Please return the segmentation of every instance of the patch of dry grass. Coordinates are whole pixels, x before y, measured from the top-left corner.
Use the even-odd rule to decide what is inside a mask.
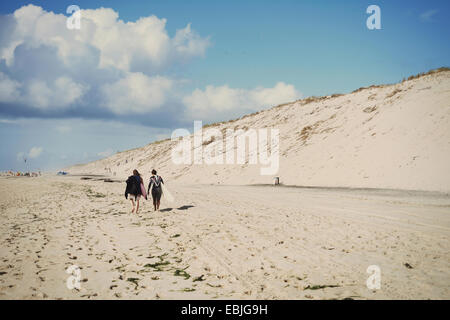
[[[403,84],[403,82],[419,78],[424,76],[438,73],[448,71],[450,71],[450,68],[446,67],[441,67],[441,68],[430,70],[431,71],[421,73],[414,75],[411,76],[406,79],[403,79],[402,82]]]
[[[363,110],[363,112],[370,113],[375,111],[376,109],[377,111],[377,106],[371,106],[373,107],[368,107]]]
[[[386,96],[386,98],[390,98],[394,96],[398,93],[402,91],[401,89],[396,88],[396,89],[391,92],[391,93]]]

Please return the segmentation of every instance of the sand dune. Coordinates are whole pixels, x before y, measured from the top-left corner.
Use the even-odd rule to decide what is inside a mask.
[[[374,86],[357,90],[349,94],[306,99],[283,105],[235,120],[210,126],[223,132],[227,129],[243,129],[276,128],[280,130],[279,150],[280,156],[279,175],[282,183],[289,185],[385,188],[450,192],[450,71],[445,69],[436,71],[392,85]],[[71,173],[110,174],[124,179],[135,167],[147,176],[152,168],[156,168],[169,180],[183,183],[242,184],[272,183],[274,175],[266,176],[260,175],[260,165],[249,164],[237,165],[175,165],[171,158],[171,150],[177,143],[167,140],[150,144],[144,147],[119,153],[105,159],[86,164],[66,168]],[[211,146],[220,142],[212,141]]]

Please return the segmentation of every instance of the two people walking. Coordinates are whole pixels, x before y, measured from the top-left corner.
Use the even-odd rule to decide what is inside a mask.
[[[125,198],[130,199],[132,203],[132,209],[131,213],[138,213],[139,207],[139,202],[142,195],[147,200],[147,194],[151,193],[153,200],[154,210],[159,212],[160,201],[162,193],[162,185],[164,182],[162,177],[158,176],[156,170],[152,169],[152,175],[150,179],[147,193],[144,186],[144,182],[139,172],[135,169],[132,176],[128,177],[126,183]]]

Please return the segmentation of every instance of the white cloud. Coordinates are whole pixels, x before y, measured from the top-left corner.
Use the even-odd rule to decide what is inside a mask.
[[[140,18],[138,21],[125,23],[118,19],[118,14],[111,9],[101,9],[92,10],[82,10],[82,15],[81,28],[89,29],[92,36],[83,38],[100,51],[100,68],[115,67],[125,71],[129,71],[131,66],[135,61],[144,62],[156,68],[163,66],[167,61],[171,47],[171,40],[165,29],[166,20],[158,18],[154,16]]]
[[[439,11],[434,9],[433,9],[425,11],[426,12],[421,13],[419,17],[421,21],[426,22],[432,21],[432,17]]]
[[[0,76],[0,99],[4,114],[17,116],[23,108],[23,116],[27,116],[29,111],[26,107],[34,109],[37,114],[45,117],[49,115],[79,117],[111,117],[115,115],[142,115],[161,111],[168,112],[157,114],[168,123],[184,113],[189,119],[201,117],[207,120],[220,120],[266,107],[298,99],[300,94],[293,85],[280,82],[271,88],[258,87],[250,90],[220,86],[211,86],[195,90],[183,98],[178,89],[189,84],[187,79],[180,80],[168,75],[173,73],[173,66],[204,55],[210,44],[209,38],[201,36],[189,25],[176,31],[174,36],[170,36],[166,28],[167,20],[153,15],[140,18],[136,21],[124,22],[113,9],[105,8],[81,11],[81,30],[70,30],[66,28],[67,16],[46,11],[39,6],[27,5],[6,16],[1,16],[3,25],[7,24],[8,34],[0,39],[0,61],[3,67]],[[63,134],[66,129],[56,128]],[[190,92],[183,88],[182,92]]]
[[[273,106],[279,104],[292,101],[300,98],[301,96],[300,92],[297,91],[293,85],[282,82],[278,82],[273,88],[257,88],[249,92],[249,99],[254,103],[259,104],[265,107],[269,106]]]
[[[189,24],[183,29],[177,30],[174,40],[174,46],[176,51],[182,56],[203,56],[207,48],[210,44],[209,39],[205,39],[201,38],[198,34],[191,30],[191,24]]]
[[[260,87],[250,90],[229,88],[227,85],[217,87],[213,86],[207,86],[204,90],[196,89],[189,95],[184,97],[183,101],[192,117],[201,117],[205,119],[215,119],[218,115],[235,111],[254,111],[263,108],[295,100],[301,97],[301,93],[297,91],[293,85],[278,82],[273,88],[264,88]]]
[[[39,157],[43,151],[43,148],[41,147],[32,147],[28,153],[20,152],[17,155],[17,160],[20,161],[24,161],[24,159],[33,159]]]
[[[36,158],[43,152],[43,148],[41,147],[32,147],[29,152],[28,155],[29,158]]]
[[[45,11],[40,7],[29,4],[15,11],[12,15],[2,16],[11,32],[0,41],[0,61],[4,59],[8,76],[4,73],[0,73],[0,102],[14,103],[45,111],[49,109],[63,109],[75,105],[102,105],[119,114],[130,112],[142,113],[162,106],[167,92],[171,87],[171,79],[161,75],[169,68],[178,63],[184,63],[188,60],[203,55],[209,44],[209,40],[198,35],[189,24],[171,37],[166,30],[166,19],[161,19],[153,15],[141,18],[136,21],[125,22],[119,19],[119,14],[112,9],[102,8],[91,10],[81,10],[81,30],[69,30],[66,26],[67,16]],[[99,96],[104,100],[98,101]]]
[[[25,90],[26,94],[21,98],[17,100],[40,109],[57,108],[63,108],[68,106],[80,99],[82,95],[87,91],[87,87],[80,84],[76,83],[71,79],[67,77],[60,77],[49,83],[42,80],[34,80],[30,81]]]
[[[106,150],[102,152],[97,153],[97,155],[103,157],[107,157],[113,154],[113,153],[112,149],[107,149],[109,150]]]
[[[14,16],[17,22],[14,38],[16,43],[27,43],[33,45],[47,44],[56,47],[60,55],[64,58],[66,62],[70,62],[70,58],[90,52],[87,47],[94,47],[100,54],[99,68],[111,67],[129,71],[133,63],[145,63],[158,67],[163,66],[172,59],[182,58],[191,58],[197,56],[202,56],[209,45],[209,40],[201,37],[191,30],[190,23],[183,29],[177,31],[174,39],[169,36],[166,29],[166,19],[161,19],[153,15],[141,18],[134,22],[125,22],[119,19],[119,14],[111,8],[105,8],[81,10],[81,29],[73,31],[66,28],[66,16],[45,11],[41,8],[30,4],[14,11]],[[8,47],[9,52],[14,49]]]
[[[104,106],[116,114],[139,113],[145,113],[157,108],[164,104],[166,101],[167,95],[172,87],[172,80],[161,76],[149,77],[141,73],[129,73],[126,77],[121,79],[114,83],[110,84],[105,84],[102,88]]]
[[[20,96],[19,89],[21,85],[20,84],[20,83],[11,79],[6,75],[4,73],[0,72],[0,102],[12,102],[16,101],[19,97]]]

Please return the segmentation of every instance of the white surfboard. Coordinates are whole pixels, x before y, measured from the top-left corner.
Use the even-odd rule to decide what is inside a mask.
[[[166,200],[171,203],[174,202],[174,198],[173,196],[163,182],[162,184],[161,182],[162,191],[162,195],[164,198]]]

